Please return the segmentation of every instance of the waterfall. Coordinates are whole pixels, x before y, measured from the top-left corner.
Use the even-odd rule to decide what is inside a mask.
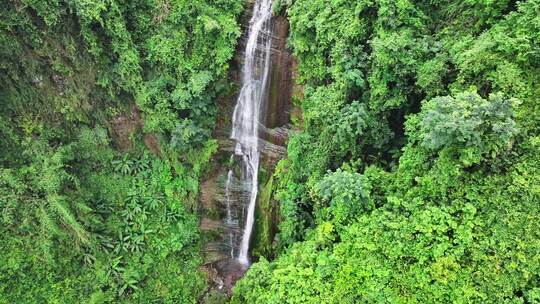
[[[235,155],[242,159],[241,182],[247,185],[249,190],[247,210],[243,211],[244,219],[244,227],[238,255],[238,261],[245,265],[249,264],[248,250],[254,222],[254,215],[258,189],[258,175],[260,154],[259,147],[259,128],[261,118],[264,117],[264,104],[267,96],[268,80],[270,72],[270,62],[272,30],[271,18],[272,14],[272,0],[256,0],[249,26],[248,37],[245,49],[244,62],[242,72],[242,87],[237,100],[232,120],[232,131],[231,138],[236,141]]]
[[[225,226],[228,227],[233,227],[237,224],[232,215],[231,196],[231,188],[233,176],[233,171],[229,169],[227,177],[225,188],[226,211]],[[228,235],[228,245],[230,248],[230,257],[234,259],[234,235],[233,230],[229,230]]]

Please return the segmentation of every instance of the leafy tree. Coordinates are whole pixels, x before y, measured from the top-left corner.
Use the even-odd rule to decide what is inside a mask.
[[[197,268],[200,263],[196,215],[191,211],[196,202],[200,178],[217,144],[208,139],[214,124],[216,111],[215,97],[226,88],[223,84],[240,32],[237,20],[244,4],[240,1],[81,1],[23,1],[0,2],[0,149],[0,261],[0,302],[20,303],[145,303],[150,302],[195,303],[204,288],[204,280]],[[141,140],[143,131],[160,139],[161,157],[148,155]],[[183,135],[175,130],[179,121],[189,122],[191,129]],[[124,130],[131,143],[129,150],[117,140]],[[172,137],[182,144],[182,151],[177,151],[168,144]]]
[[[513,140],[518,131],[514,117],[513,106],[519,103],[514,99],[505,99],[501,94],[491,95],[489,101],[481,98],[477,93],[460,93],[455,98],[448,96],[435,98],[423,105],[422,112],[417,117],[411,118],[409,133],[413,140],[418,140],[423,147],[436,152],[445,149],[460,150],[460,156],[465,165],[475,164],[484,158],[494,158],[502,152],[508,151],[512,146]]]
[[[537,34],[539,1],[514,1],[395,1],[325,2],[296,0],[286,9],[291,22],[291,46],[299,60],[300,81],[305,87],[305,96],[301,103],[304,120],[301,131],[290,139],[287,158],[280,163],[274,177],[279,182],[275,197],[280,202],[281,216],[279,239],[281,246],[276,259],[272,261],[262,259],[253,265],[233,291],[232,303],[534,303],[538,301],[539,245],[538,209],[540,172],[539,151],[539,65],[537,47],[540,40]]]
[[[355,218],[365,212],[369,212],[374,206],[369,197],[370,187],[369,181],[363,176],[357,173],[353,173],[342,171],[338,169],[336,172],[329,174],[324,178],[315,186],[316,200],[314,212],[318,220],[331,222],[335,225],[340,227],[345,226],[355,221]]]

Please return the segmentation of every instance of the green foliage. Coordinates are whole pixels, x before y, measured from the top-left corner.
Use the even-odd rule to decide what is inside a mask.
[[[183,185],[188,176],[176,175],[167,161],[145,154],[135,159],[128,154],[114,158],[116,153],[109,148],[101,130],[91,131],[85,128],[77,140],[68,146],[51,149],[38,144],[30,145],[23,155],[27,155],[31,165],[16,169],[1,169],[0,207],[2,211],[2,260],[13,261],[2,266],[3,282],[11,282],[0,286],[0,292],[7,301],[20,303],[43,302],[77,302],[89,298],[101,299],[105,302],[145,302],[157,300],[172,302],[187,302],[197,298],[204,289],[203,276],[196,271],[199,263],[197,243],[198,235],[196,215],[188,212],[182,201],[187,199]],[[56,284],[65,293],[41,292],[45,289],[53,288]],[[86,152],[77,158],[72,154],[80,149]],[[20,247],[22,251],[13,250],[13,246]],[[28,281],[29,273],[34,279]]]
[[[171,146],[180,150],[185,151],[191,147],[200,147],[205,141],[205,139],[209,137],[210,133],[209,131],[205,129],[195,125],[192,120],[182,120],[177,124],[175,129],[172,132],[171,142]]]
[[[42,107],[51,107],[53,111],[61,113],[71,121],[86,121],[92,116],[88,110],[97,104],[104,103],[119,106],[127,100],[135,102],[145,115],[145,130],[167,133],[174,129],[179,118],[199,124],[206,132],[213,127],[215,111],[213,100],[221,87],[216,84],[223,79],[240,33],[236,19],[242,8],[242,1],[221,1],[208,3],[204,1],[139,1],[128,4],[112,1],[23,1],[22,3],[8,2],[2,4],[2,26],[0,30],[2,69],[2,91],[11,91],[15,94],[35,94]],[[35,86],[25,87],[20,80],[31,82]],[[12,103],[17,98],[7,98]],[[25,57],[22,62],[17,59]]]
[[[217,145],[209,136],[214,124],[216,111],[215,98],[223,89],[223,82],[240,33],[237,19],[242,9],[243,1],[103,1],[24,0],[1,2],[0,8],[0,203],[0,303],[195,303],[204,290],[204,279],[197,269],[200,264],[198,222],[194,213],[200,177]],[[160,157],[146,153],[141,141],[143,130],[159,139]],[[126,148],[121,143],[125,132],[135,148],[119,152],[112,147]]]
[[[255,263],[234,289],[232,303],[535,303],[540,301],[540,102],[540,0],[393,1],[387,0],[275,0],[273,12],[286,12],[291,23],[289,43],[298,61],[298,81],[304,88],[302,130],[290,136],[287,158],[280,162],[263,198],[268,201],[272,192],[280,203],[281,223],[275,260]],[[20,0],[0,3],[0,273],[0,303],[196,303],[204,292],[204,281],[197,269],[200,263],[196,211],[200,177],[218,145],[210,138],[216,115],[215,97],[225,88],[224,79],[241,30],[237,22],[243,1],[187,1]],[[159,155],[149,155],[140,141],[143,131],[159,138]],[[135,148],[118,151],[114,135],[131,130]],[[224,301],[210,295],[209,301]]]
[[[299,60],[300,82],[305,86],[305,97],[302,103],[304,122],[301,132],[292,136],[288,145],[288,157],[279,164],[274,176],[282,219],[279,232],[280,249],[274,262],[260,259],[234,288],[232,303],[537,303],[540,266],[539,206],[540,196],[540,114],[539,39],[538,33],[540,2],[536,0],[520,1],[313,1],[295,0],[287,9],[291,24],[290,43]]]
[[[363,175],[337,171],[322,180],[318,188],[337,190],[323,192],[324,201],[342,203],[341,208],[355,205],[351,203],[377,199],[376,192],[384,192],[385,198],[377,204],[384,204],[371,212],[356,212],[348,208],[337,214],[349,217],[345,220],[328,212],[315,212],[317,224],[313,230],[307,233],[305,241],[296,243],[272,263],[264,261],[255,264],[235,288],[233,303],[351,303],[388,301],[394,303],[442,303],[451,302],[498,303],[533,298],[539,278],[532,274],[540,272],[540,261],[537,253],[540,248],[538,212],[540,161],[537,139],[534,144],[523,142],[524,153],[502,174],[485,175],[460,169],[459,160],[439,156],[430,168],[419,162],[419,168],[412,168],[407,164],[425,149],[420,146],[409,146],[399,161],[405,163],[392,176],[393,184],[385,183],[389,176],[379,176],[382,172],[371,168]],[[372,195],[363,191],[367,182],[372,182]],[[523,172],[536,178],[518,178]],[[409,175],[415,176],[415,181],[409,182]],[[452,172],[446,169],[457,166]],[[343,225],[341,229],[333,228]]]
[[[411,139],[420,141],[422,146],[433,151],[439,151],[443,149],[461,150],[461,159],[467,165],[473,164],[485,158],[495,158],[502,152],[511,149],[513,140],[518,131],[514,120],[513,105],[519,103],[514,99],[504,99],[502,95],[491,95],[488,101],[481,98],[477,93],[462,93],[453,98],[448,96],[435,98],[424,104],[419,117],[409,117],[409,135]],[[413,125],[418,119],[418,126]]]
[[[369,181],[363,176],[359,174],[339,170],[328,175],[324,178],[314,187],[316,199],[315,208],[314,212],[316,215],[317,220],[331,222],[337,226],[345,226],[353,222],[357,216],[372,209],[373,205],[369,197],[370,187]]]

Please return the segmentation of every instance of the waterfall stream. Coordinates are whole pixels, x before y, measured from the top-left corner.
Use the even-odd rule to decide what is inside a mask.
[[[246,185],[250,195],[245,196],[246,202],[241,202],[245,206],[247,202],[247,210],[243,211],[244,227],[237,258],[242,265],[249,265],[249,245],[254,223],[255,210],[258,188],[258,175],[260,154],[259,143],[259,125],[264,126],[260,119],[264,117],[264,108],[267,95],[270,70],[270,61],[272,38],[272,0],[256,0],[249,26],[248,37],[245,49],[244,60],[242,71],[242,87],[237,100],[232,120],[232,131],[231,138],[236,141],[235,155],[242,159],[240,182]],[[226,196],[231,197],[230,187],[226,187]],[[228,177],[228,184],[232,176],[231,170]]]
[[[295,64],[286,46],[289,24],[286,18],[280,15],[274,16],[272,10],[273,0],[251,0],[242,20],[247,30],[240,41],[240,50],[233,63],[234,67],[231,71],[231,81],[240,81],[240,87],[232,113],[229,96],[221,100],[224,111],[219,111],[215,135],[219,141],[219,150],[215,157],[215,171],[202,181],[200,198],[201,214],[200,228],[204,238],[204,269],[208,274],[216,289],[230,292],[236,281],[243,276],[251,264],[251,254],[254,249],[257,256],[269,256],[277,231],[278,211],[276,202],[272,200],[272,175],[278,162],[286,153],[286,144],[290,131],[290,113],[294,79],[292,72]],[[255,222],[256,210],[261,210]],[[261,233],[255,233],[255,229],[262,229]],[[263,198],[257,196],[264,192]],[[256,236],[256,242],[250,242]]]

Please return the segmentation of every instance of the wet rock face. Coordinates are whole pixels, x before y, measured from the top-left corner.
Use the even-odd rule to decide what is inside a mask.
[[[294,66],[294,59],[286,46],[289,27],[287,19],[282,16],[274,16],[272,24],[273,28],[271,60],[271,72],[269,76],[268,93],[264,108],[265,117],[261,118],[259,148],[261,153],[260,170],[265,172],[260,176],[259,185],[259,191],[265,189],[262,193],[269,192],[257,199],[258,213],[266,216],[257,216],[252,243],[264,242],[263,248],[271,248],[271,243],[277,230],[277,203],[271,200],[272,188],[267,186],[274,170],[275,165],[286,153],[286,143],[288,138],[290,126],[291,97],[294,82],[291,71]],[[201,192],[200,201],[201,219],[200,228],[203,233],[204,242],[203,247],[205,263],[201,268],[207,275],[211,288],[209,294],[217,291],[228,295],[237,280],[241,278],[248,269],[230,256],[230,249],[226,241],[231,229],[224,224],[225,213],[225,184],[228,170],[237,170],[237,161],[229,157],[234,151],[234,142],[229,138],[231,130],[231,119],[237,95],[219,97],[218,103],[219,111],[217,121],[217,127],[212,136],[218,139],[220,149],[214,159],[213,169],[205,179],[201,181]],[[235,59],[231,64],[231,69],[229,73],[229,80],[236,83],[240,88],[239,75],[243,61],[243,50],[246,42],[245,37],[240,40]],[[233,205],[233,212],[244,213],[242,206]],[[239,189],[244,186],[240,183],[232,183]],[[243,227],[244,223],[240,220],[237,227]],[[243,19],[249,21],[250,16],[246,15]],[[263,223],[264,229],[260,229],[262,221]],[[262,232],[264,237],[259,236]],[[252,11],[248,6],[247,10]]]
[[[254,240],[252,241],[253,249],[253,254],[272,258],[273,254],[274,239],[278,230],[279,212],[278,202],[273,199],[273,172],[278,161],[286,156],[286,145],[291,129],[290,121],[292,105],[291,101],[295,83],[293,73],[295,62],[294,58],[286,46],[289,29],[288,20],[283,16],[274,16],[272,64],[271,80],[267,105],[265,125],[265,134],[263,134],[262,157],[260,165],[262,173],[259,180],[259,194],[257,204],[257,214]]]
[[[237,281],[243,277],[248,268],[244,265],[240,264],[236,259],[225,259],[212,263],[206,264],[201,267],[201,271],[206,275],[207,281],[212,283],[213,287],[210,293],[214,292],[219,292],[225,294],[227,297],[231,295],[233,286]]]
[[[291,95],[293,83],[291,75],[291,68],[293,61],[290,51],[286,48],[286,44],[289,28],[288,20],[283,16],[274,16],[274,34],[272,44],[272,71],[270,89],[267,105],[267,115],[265,123],[267,128],[274,128],[286,126],[290,122],[289,114],[291,106]]]
[[[289,28],[288,20],[283,16],[274,16],[273,21],[272,51],[271,58],[271,71],[268,95],[265,107],[265,116],[263,120],[264,126],[260,132],[260,147],[262,155],[261,165],[272,172],[275,163],[286,155],[286,143],[290,133],[290,114],[292,106],[291,99],[294,82],[292,72],[294,65],[294,59],[290,51],[286,48],[286,44]]]

